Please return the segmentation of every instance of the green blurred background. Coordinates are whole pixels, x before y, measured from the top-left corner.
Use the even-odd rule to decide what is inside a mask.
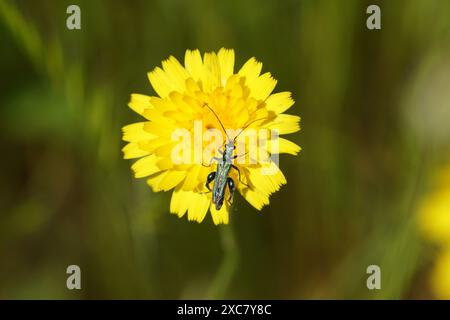
[[[449,155],[450,137],[450,0],[343,1],[325,0],[259,1],[255,0],[209,1],[160,0],[156,1],[14,1],[0,0],[0,137],[1,141],[0,218],[0,299],[26,298],[88,299],[103,298],[244,298],[289,299],[312,298],[434,298],[427,281],[434,252],[418,235],[415,210],[428,186],[428,175]],[[144,181],[133,179],[128,160],[122,160],[121,126],[141,120],[127,106],[131,93],[154,94],[145,75],[170,54],[182,61],[186,48],[215,51],[223,47],[236,49],[236,69],[254,55],[278,80],[276,91],[292,91],[296,103],[290,112],[302,116],[302,130],[288,137],[304,148],[298,157],[281,156],[280,163],[289,183],[271,197],[271,205],[258,213],[238,195],[231,216],[231,226],[214,226],[209,215],[201,225],[169,214],[170,193],[152,193]],[[72,263],[82,267],[82,291],[66,289],[66,267]],[[371,4],[381,5],[382,30],[369,31],[366,27],[366,7]],[[382,267],[382,290],[368,291],[366,267],[372,263]],[[66,7],[71,4],[80,5],[82,30],[66,29]]]

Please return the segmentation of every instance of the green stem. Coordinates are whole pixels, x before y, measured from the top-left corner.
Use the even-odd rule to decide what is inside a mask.
[[[235,237],[232,225],[231,224],[220,227],[221,243],[224,255],[221,263],[208,291],[207,297],[210,299],[223,299],[227,292],[236,270],[239,256],[237,243]]]

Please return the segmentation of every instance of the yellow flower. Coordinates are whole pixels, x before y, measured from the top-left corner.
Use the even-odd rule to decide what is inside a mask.
[[[436,296],[442,299],[450,299],[450,248],[446,248],[445,250],[437,259],[434,266],[433,271],[431,278],[431,287]]]
[[[438,176],[435,178],[437,183],[433,192],[425,198],[419,210],[419,226],[424,236],[429,240],[439,245],[442,249],[435,263],[430,280],[431,288],[438,298],[445,299],[450,299],[450,165],[438,171]]]
[[[436,191],[425,199],[422,206],[419,217],[419,224],[424,235],[430,240],[439,244],[446,244],[450,246],[450,185],[449,187],[442,189]]]
[[[170,212],[182,217],[187,213],[188,220],[202,222],[209,208],[214,224],[229,223],[228,213],[231,203],[230,190],[227,186],[224,196],[224,204],[218,211],[212,203],[212,195],[205,186],[209,174],[216,170],[217,161],[211,157],[223,157],[217,152],[230,139],[236,138],[237,134],[230,136],[229,130],[240,132],[256,131],[260,140],[253,147],[244,141],[244,148],[239,155],[235,149],[233,162],[237,169],[231,168],[228,175],[233,180],[237,190],[252,206],[259,210],[265,205],[269,205],[269,196],[286,183],[285,177],[273,159],[273,155],[282,153],[297,154],[301,148],[291,141],[277,137],[276,133],[281,135],[299,131],[299,117],[282,113],[294,104],[290,91],[272,94],[277,81],[268,73],[261,74],[262,64],[254,58],[249,59],[238,72],[234,73],[234,51],[222,48],[217,54],[213,52],[204,54],[203,60],[198,50],[186,50],[184,67],[172,56],[162,62],[162,68],[157,67],[147,75],[157,96],[150,96],[132,93],[129,107],[146,119],[144,121],[125,126],[123,130],[123,140],[129,142],[123,149],[125,159],[140,158],[132,166],[136,178],[147,178],[147,183],[155,192],[173,190],[170,206]],[[182,145],[189,148],[193,154],[183,155],[184,162],[174,158],[175,151],[180,146],[179,133],[188,133],[192,139]],[[219,141],[215,140],[209,158],[205,150],[211,147],[211,142],[203,139],[204,133],[215,130],[223,133]],[[260,135],[264,135],[268,138],[263,142]],[[201,133],[200,141],[198,137],[199,129]]]
[[[425,237],[430,240],[436,243],[450,246],[450,166],[447,167],[440,170],[437,177],[436,176],[437,183],[433,192],[425,198],[419,211],[419,225]]]

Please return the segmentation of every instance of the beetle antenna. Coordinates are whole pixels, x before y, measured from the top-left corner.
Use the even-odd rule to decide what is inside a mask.
[[[235,141],[239,135],[243,132],[252,124],[260,120],[270,119],[267,117],[263,118],[256,119],[247,124],[238,134],[238,135],[235,136],[233,140]],[[267,100],[270,96],[270,95],[267,97],[257,105],[255,110],[254,111],[251,115],[252,115],[258,111],[259,106],[263,105]]]
[[[230,140],[231,140],[229,136],[228,135],[228,134],[221,121],[213,109],[206,103],[202,106],[204,107],[205,106],[209,108],[210,110],[214,115],[218,121],[223,130],[226,135],[229,141]]]
[[[247,124],[234,138],[233,140],[235,141],[239,136],[241,134],[252,124],[256,122],[262,120],[266,120],[270,118],[267,117],[262,118],[256,119]]]

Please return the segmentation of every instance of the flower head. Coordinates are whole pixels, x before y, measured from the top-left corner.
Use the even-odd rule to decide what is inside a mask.
[[[450,248],[446,247],[438,256],[435,262],[433,267],[433,271],[430,278],[430,286],[435,295],[440,299],[450,299]]]
[[[299,131],[299,117],[282,113],[294,104],[289,91],[272,94],[277,81],[268,73],[261,74],[262,64],[254,58],[249,59],[238,72],[234,73],[234,51],[221,48],[218,53],[204,53],[203,60],[198,50],[186,50],[184,67],[175,57],[170,57],[147,75],[158,97],[132,93],[129,107],[146,119],[144,121],[125,126],[123,130],[123,139],[129,143],[123,149],[125,159],[140,158],[132,166],[136,178],[147,178],[147,183],[155,192],[173,190],[169,211],[181,217],[187,213],[187,218],[201,223],[209,209],[215,224],[228,223],[229,219],[228,213],[235,189],[253,206],[259,210],[269,203],[269,196],[287,182],[278,165],[278,154],[285,153],[296,155],[301,149],[295,143],[277,136]],[[208,190],[213,184],[213,191]]]
[[[430,280],[430,286],[438,298],[446,299],[450,299],[450,165],[439,170],[437,175],[434,189],[430,194],[426,196],[421,205],[418,217],[419,226],[425,238],[436,244],[440,247],[440,252],[435,262]]]
[[[435,182],[434,190],[424,198],[421,204],[419,212],[419,226],[423,234],[427,239],[439,244],[445,245],[450,247],[450,165],[448,165],[439,170],[434,182]]]

